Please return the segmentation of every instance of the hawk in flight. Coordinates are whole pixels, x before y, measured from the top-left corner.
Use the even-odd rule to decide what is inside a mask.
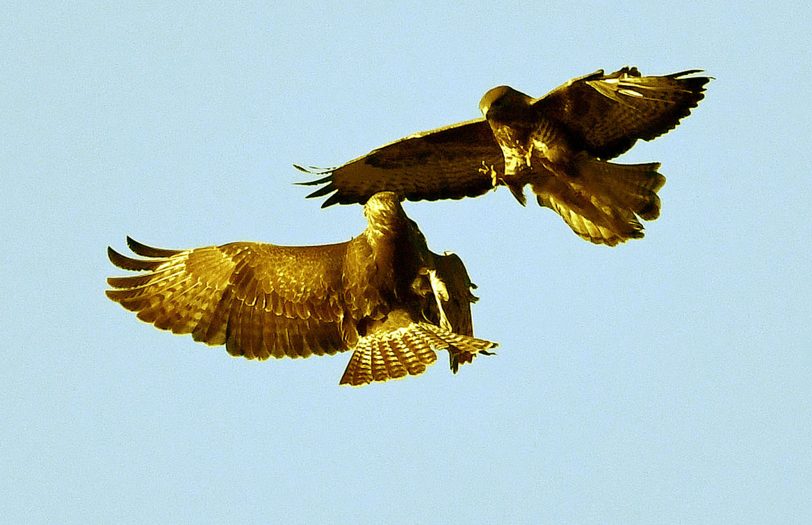
[[[169,250],[150,247],[127,238],[130,249],[142,258],[130,258],[108,248],[109,260],[121,269],[144,272],[138,275],[108,278],[107,297],[136,313],[139,319],[178,334],[191,333],[194,340],[211,345],[224,345],[231,355],[263,360],[272,357],[305,357],[353,350],[352,355],[340,383],[354,386],[423,373],[436,359],[435,350],[447,349],[454,373],[460,364],[471,362],[478,353],[489,354],[495,343],[473,337],[470,304],[476,300],[470,291],[473,286],[460,258],[453,254],[439,255],[430,251],[416,223],[407,217],[397,196],[390,191],[369,196],[363,210],[369,224],[363,233],[347,242],[320,246],[295,247],[243,242],[186,250]]]
[[[635,67],[626,67],[606,75],[603,70],[569,81],[541,98],[533,98],[505,85],[491,89],[481,98],[480,109],[484,117],[404,137],[334,169],[296,168],[320,177],[303,185],[323,185],[307,197],[329,196],[323,205],[361,203],[377,192],[389,189],[411,200],[456,199],[481,195],[500,185],[506,185],[520,203],[525,204],[524,187],[529,184],[539,205],[553,209],[580,237],[598,244],[614,245],[644,235],[640,219],[655,220],[661,210],[657,192],[666,180],[658,171],[660,163],[620,164],[608,161],[629,150],[638,139],[652,140],[677,126],[701,100],[709,77],[697,76],[698,69],[661,76],[643,76]]]

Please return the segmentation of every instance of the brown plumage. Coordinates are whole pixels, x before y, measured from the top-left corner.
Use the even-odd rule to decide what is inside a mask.
[[[415,223],[406,216],[395,193],[385,192],[372,196],[363,209],[369,225],[362,234],[347,242],[329,245],[295,247],[243,242],[186,250],[169,250],[150,247],[127,238],[129,248],[143,259],[130,258],[108,248],[109,260],[121,269],[146,272],[136,276],[110,277],[107,296],[155,327],[179,334],[192,334],[193,339],[211,345],[224,345],[231,355],[263,360],[272,357],[304,357],[354,350],[341,384],[358,385],[419,374],[436,360],[435,350],[448,349],[453,371],[460,363],[471,362],[477,353],[486,353],[496,344],[473,337],[470,308],[472,286],[462,261],[455,255],[438,255],[428,250],[425,239]]]
[[[625,67],[608,75],[601,70],[568,82],[536,100],[505,85],[490,89],[480,101],[481,118],[411,135],[377,149],[342,166],[326,170],[298,168],[324,177],[303,184],[322,186],[307,197],[329,196],[323,205],[361,203],[378,191],[393,190],[411,200],[456,199],[481,195],[502,184],[524,205],[524,185],[530,185],[540,205],[554,209],[579,236],[592,242],[611,245],[644,235],[639,219],[652,220],[659,216],[660,202],[657,192],[665,182],[657,163],[625,165],[607,161],[629,150],[637,140],[652,140],[675,127],[703,97],[708,77],[696,76],[698,69],[662,76],[642,76],[636,68]]]

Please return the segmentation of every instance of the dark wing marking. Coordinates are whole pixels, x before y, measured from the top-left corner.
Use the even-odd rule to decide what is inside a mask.
[[[319,179],[299,184],[306,185],[324,185],[307,196],[320,197],[333,193],[323,202],[322,207],[338,204],[364,203],[372,195],[381,191],[392,191],[409,200],[457,199],[482,195],[492,188],[491,167],[499,173],[503,172],[504,162],[501,150],[494,139],[488,123],[483,119],[476,119],[412,135],[383,146],[367,154],[336,168],[326,169],[295,167],[309,174],[324,175]]]
[[[642,76],[636,68],[625,67],[606,76],[603,70],[572,80],[557,88],[535,102],[534,106],[547,117],[555,120],[565,126],[574,138],[583,142],[582,146],[590,153],[598,158],[609,159],[621,154],[631,148],[638,139],[651,140],[676,127],[681,119],[687,116],[703,97],[704,86],[711,78],[693,75],[701,70],[689,70],[663,76]]]
[[[138,318],[159,328],[179,334],[191,333],[194,339],[212,345],[225,344],[229,353],[252,359],[266,359],[271,356],[305,357],[346,350],[340,335],[342,308],[340,295],[341,267],[347,243],[309,247],[287,247],[256,243],[241,242],[189,250],[168,250],[150,247],[128,238],[128,244],[132,251],[148,259],[133,259],[108,248],[109,259],[117,266],[127,270],[147,272],[139,275],[108,278],[108,297],[137,314]]]

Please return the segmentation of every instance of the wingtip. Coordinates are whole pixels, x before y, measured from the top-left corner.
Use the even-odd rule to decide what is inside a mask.
[[[309,166],[305,167],[297,164],[293,164],[294,168],[304,173],[311,175],[322,175],[327,174],[332,172],[337,168],[325,168],[313,166]]]
[[[306,198],[315,198],[324,196],[336,190],[336,186],[331,182],[333,181],[329,180],[318,181],[321,182],[329,182],[324,186],[316,189],[306,196]]]
[[[118,252],[109,245],[107,248],[107,255],[110,262],[117,267],[124,269],[128,269],[130,259],[124,255]]]
[[[699,94],[703,94],[706,88],[706,85],[716,78],[709,75],[694,76],[706,72],[702,69],[690,69],[668,75],[666,77],[690,83],[689,85],[693,87]]]
[[[108,244],[107,251],[108,259],[115,264],[114,259],[116,257],[122,255],[117,252],[110,246]]]
[[[668,77],[677,78],[692,75],[699,73],[703,73],[705,71],[702,69],[695,68],[697,69],[691,69],[685,70],[668,75],[667,74]]]
[[[128,247],[136,254],[144,257],[155,258],[164,258],[174,256],[182,250],[159,248],[147,245],[136,240],[129,236],[126,237]]]
[[[307,168],[301,165],[295,164],[295,162],[292,166],[299,171],[300,171],[307,174],[314,174],[314,167],[310,166],[312,167]]]
[[[127,234],[126,239],[126,243],[129,248],[135,253],[138,253],[137,249],[141,244],[133,238]]]
[[[118,252],[111,247],[108,246],[107,252],[108,258],[113,265],[119,268],[126,270],[136,271],[153,270],[164,261],[158,260],[146,260],[130,258]]]
[[[321,206],[323,209],[336,204],[344,204],[341,199],[337,191],[324,201]]]

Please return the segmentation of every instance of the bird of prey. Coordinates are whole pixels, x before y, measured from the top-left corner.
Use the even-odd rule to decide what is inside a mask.
[[[644,76],[633,66],[606,75],[603,70],[573,79],[540,98],[533,98],[505,85],[490,89],[480,101],[481,118],[415,134],[380,147],[335,169],[297,168],[321,178],[299,184],[323,185],[307,197],[329,196],[322,205],[364,203],[374,192],[393,190],[411,200],[456,199],[481,195],[500,185],[506,185],[521,204],[525,204],[524,187],[529,184],[539,205],[553,209],[580,237],[597,244],[613,245],[644,235],[640,219],[651,220],[658,218],[661,204],[657,193],[666,180],[658,171],[660,163],[620,164],[608,161],[630,149],[638,139],[651,140],[674,128],[702,98],[709,77],[698,76],[699,70],[690,70],[662,76]]]
[[[109,259],[119,268],[147,273],[108,279],[107,296],[155,327],[179,334],[191,333],[194,340],[211,345],[225,345],[230,355],[263,360],[272,357],[304,357],[354,350],[340,383],[356,386],[421,373],[436,360],[435,350],[448,349],[452,369],[455,373],[460,364],[471,362],[478,353],[489,354],[495,343],[473,337],[470,304],[477,299],[471,293],[472,284],[460,258],[453,254],[439,255],[430,251],[416,223],[407,217],[397,196],[390,191],[372,195],[363,206],[368,225],[364,232],[349,241],[332,245],[295,247],[249,242],[242,242],[185,250],[170,250],[150,247],[127,238],[130,249],[142,258],[129,258],[108,247]]]

